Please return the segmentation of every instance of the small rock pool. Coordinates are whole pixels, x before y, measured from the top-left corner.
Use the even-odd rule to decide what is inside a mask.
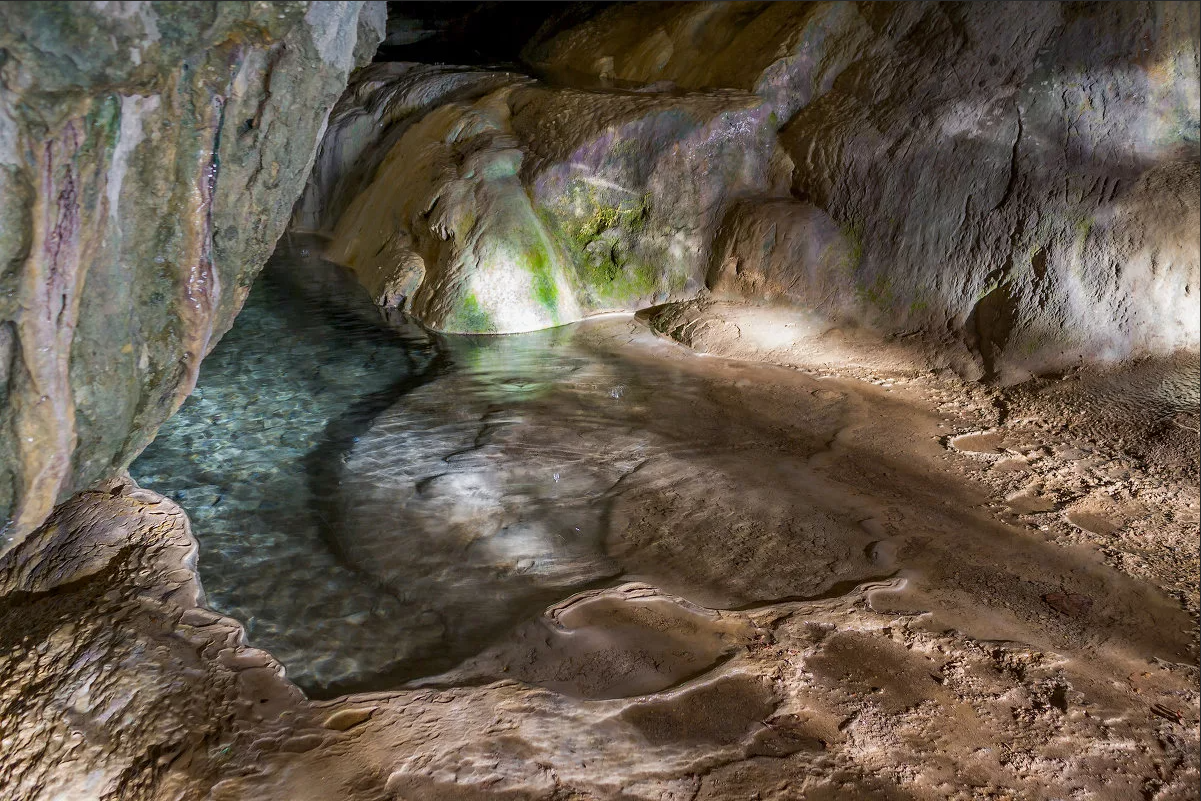
[[[173,498],[187,511],[200,546],[200,574],[210,607],[244,622],[250,643],[270,651],[312,697],[395,687],[447,671],[505,641],[535,640],[558,656],[532,656],[519,678],[596,697],[657,690],[712,666],[734,638],[708,610],[746,608],[773,601],[822,596],[891,570],[870,512],[820,478],[811,467],[846,423],[848,400],[839,391],[792,392],[752,379],[755,367],[662,356],[677,346],[658,340],[632,318],[607,319],[530,334],[489,337],[438,337],[403,319],[386,319],[348,273],[318,257],[319,240],[284,241],[255,284],[235,325],[204,363],[196,390],[130,470],[137,482]],[[555,636],[537,637],[528,628],[549,609],[587,591],[642,581],[682,600],[643,598],[614,612],[612,598],[557,611]],[[591,636],[605,652],[662,650],[650,675],[606,667],[584,682],[562,673],[589,674],[585,656],[563,657]],[[591,635],[562,638],[568,619],[587,621]]]

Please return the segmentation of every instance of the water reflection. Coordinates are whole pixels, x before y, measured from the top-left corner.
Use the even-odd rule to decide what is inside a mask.
[[[593,323],[516,336],[434,338],[398,319],[385,324],[363,291],[341,271],[304,252],[282,247],[255,286],[237,323],[204,364],[197,391],[134,466],[134,479],[177,499],[190,514],[201,545],[200,569],[210,605],[245,622],[250,640],[280,658],[296,682],[314,695],[388,686],[444,671],[509,634],[547,607],[583,589],[638,578],[707,606],[730,608],[773,599],[813,596],[880,571],[866,555],[875,536],[857,523],[871,514],[815,475],[808,463],[845,425],[843,400],[805,394],[802,402],[659,358],[612,335],[631,323]]]

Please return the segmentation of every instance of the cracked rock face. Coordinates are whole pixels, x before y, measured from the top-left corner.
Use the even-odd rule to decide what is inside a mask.
[[[735,88],[753,92],[772,105],[782,146],[792,161],[792,211],[773,204],[734,208],[724,222],[726,248],[714,251],[708,286],[718,292],[798,303],[832,317],[892,333],[921,331],[961,357],[961,373],[1017,380],[1079,361],[1108,360],[1197,346],[1199,333],[1198,8],[1187,4],[1131,3],[1085,6],[1058,3],[762,4],[615,5],[591,20],[526,46],[525,57],[544,70],[621,85]],[[815,206],[840,228],[845,257],[826,262],[797,252],[796,238],[812,236]]]
[[[0,9],[0,524],[2,552],[42,522],[56,502],[127,465],[192,389],[201,360],[232,323],[253,278],[274,247],[307,176],[326,117],[354,67],[369,59],[383,32],[382,2],[265,4],[203,3],[164,8],[151,4],[10,3]]]

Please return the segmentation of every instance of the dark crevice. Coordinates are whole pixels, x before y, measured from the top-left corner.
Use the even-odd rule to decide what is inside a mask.
[[[1016,186],[1019,172],[1018,164],[1019,150],[1023,132],[1023,125],[1020,104],[1015,102],[1014,108],[1016,117],[1017,131],[1012,145],[1008,181],[1004,192],[999,202],[993,207],[993,211],[997,211],[1005,205],[1012,195]]]

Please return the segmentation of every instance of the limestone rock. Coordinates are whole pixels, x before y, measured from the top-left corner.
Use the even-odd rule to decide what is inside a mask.
[[[794,164],[792,194],[835,219],[855,258],[839,288],[812,273],[785,294],[830,316],[888,333],[930,332],[976,363],[970,371],[1011,381],[1085,360],[1108,360],[1198,345],[1198,6],[1163,3],[1098,4],[846,3],[727,4],[619,4],[576,26],[528,45],[524,55],[541,68],[570,78],[626,86],[728,87],[752,91],[772,104],[782,143]],[[744,231],[732,246],[775,225],[802,232],[809,224],[809,207],[797,204],[798,221],[784,224],[785,207],[765,207],[761,223],[751,223],[745,208],[725,224]],[[723,268],[731,256],[728,247],[714,254],[714,288],[760,294],[752,282],[729,283]],[[777,255],[736,255],[785,267],[795,254],[787,249]]]
[[[696,293],[703,283],[713,231],[728,201],[769,192],[780,185],[769,107],[755,96],[730,91],[691,95],[598,92],[552,88],[516,76],[391,66],[387,73],[382,67],[349,98],[324,142],[318,167],[297,217],[302,226],[321,229],[337,218],[327,256],[352,268],[383,305],[400,305],[436,330],[465,333],[499,333],[531,330],[578,320],[590,312],[632,309]]]
[[[678,95],[671,93],[621,93],[523,87],[515,92],[513,126],[527,154],[522,174],[534,203],[565,251],[582,305],[589,311],[628,310],[691,296],[703,286],[713,234],[728,204],[742,197],[779,193],[774,130],[768,123],[771,108],[754,96],[732,91]]]
[[[977,354],[982,369],[1007,381],[1068,366],[1080,359],[1105,360],[1190,346],[1198,343],[1198,23],[1196,6],[1161,4],[1007,6],[964,4],[876,8],[877,37],[826,94],[800,111],[780,135],[797,166],[793,189],[840,220],[861,257],[848,290],[858,301],[857,320],[890,332],[953,330]]]
[[[857,265],[859,254],[836,222],[821,210],[809,204],[788,200],[741,203],[729,212],[717,237],[707,282],[714,293],[785,302],[808,308],[819,308],[832,317],[843,310],[837,304],[845,301],[844,285]]]
[[[444,65],[428,65],[404,62],[385,62],[368,66],[355,73],[346,91],[332,111],[313,166],[313,171],[295,208],[292,226],[299,230],[330,234],[349,202],[369,185],[384,158],[407,128],[426,112],[445,102],[477,98],[491,90],[525,79],[518,74]]]
[[[39,524],[57,501],[128,464],[193,387],[200,361],[232,323],[253,278],[275,245],[306,177],[327,116],[353,68],[367,59],[383,34],[384,12],[380,3],[198,4],[81,4],[6,3],[0,11],[0,525],[4,526],[2,552]]]
[[[613,84],[652,84],[665,82],[685,89],[733,88],[755,93],[772,104],[777,121],[786,121],[798,109],[826,91],[873,31],[853,2],[778,3],[728,2],[720,3],[648,3],[633,7],[618,3],[579,25],[529,42],[522,54],[541,69],[579,79],[584,76]]]
[[[204,599],[195,572],[197,547],[182,509],[124,478],[106,481],[58,506],[47,522],[0,558],[0,718],[7,733],[0,772],[5,799],[146,799],[173,796],[163,781],[167,768],[182,755],[195,775],[217,775],[235,747],[232,709],[260,721],[299,701],[301,693],[283,679],[283,670],[267,653],[246,649],[240,624],[199,607]]]
[[[443,105],[408,128],[382,162],[371,184],[351,202],[336,226],[329,257],[351,267],[377,296],[404,298],[404,307],[434,329],[458,333],[532,331],[580,318],[564,264],[517,175],[523,156],[508,127],[510,90],[506,86],[470,103]]]

